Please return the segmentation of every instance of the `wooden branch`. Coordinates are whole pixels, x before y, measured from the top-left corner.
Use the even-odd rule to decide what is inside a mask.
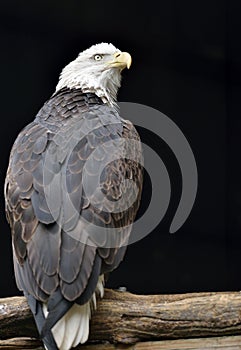
[[[241,334],[241,293],[237,292],[213,293],[197,293],[177,295],[152,295],[146,296],[136,295],[126,292],[119,292],[106,289],[104,299],[98,302],[98,309],[91,320],[91,329],[90,342],[95,343],[107,342],[111,343],[132,344],[145,341],[154,341],[166,339],[234,335]],[[34,322],[26,301],[23,297],[0,299],[0,339],[4,339],[20,337],[38,337]],[[0,349],[42,349],[40,341],[23,339],[18,341],[25,341],[28,345],[15,346],[9,347],[9,340],[0,343]],[[84,350],[101,349],[111,350],[116,348],[111,345],[104,348],[99,345],[88,345],[78,348]],[[129,349],[145,349],[136,346]],[[152,347],[152,349],[164,349],[161,347]]]
[[[169,340],[146,342],[139,342],[133,345],[109,344],[108,343],[102,344],[82,345],[74,349],[77,350],[189,350],[187,349],[194,350],[208,350],[212,349],[219,350],[241,350],[241,336],[226,336],[224,337],[203,338],[187,339]],[[26,338],[19,338],[15,339],[0,341],[0,350],[45,350],[41,344],[42,343],[34,339]]]

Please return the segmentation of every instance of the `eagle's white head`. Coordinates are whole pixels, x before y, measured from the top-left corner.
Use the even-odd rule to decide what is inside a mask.
[[[88,49],[80,53],[77,58],[66,66],[61,73],[59,81],[55,91],[57,91],[65,87],[74,88],[81,88],[83,92],[93,92],[106,103],[114,104],[116,100],[118,88],[120,87],[121,77],[121,72],[125,67],[129,68],[131,64],[131,58],[130,54],[126,52],[122,52],[113,45],[106,43],[102,43],[92,46]]]

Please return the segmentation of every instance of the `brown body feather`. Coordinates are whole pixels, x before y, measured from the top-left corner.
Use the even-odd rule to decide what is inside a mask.
[[[13,145],[5,185],[6,213],[11,228],[14,251],[14,262],[16,279],[19,289],[32,296],[37,300],[44,302],[59,288],[63,297],[70,302],[85,303],[90,298],[96,287],[99,274],[108,272],[116,268],[123,258],[126,248],[121,246],[121,241],[126,243],[139,206],[142,187],[142,166],[131,159],[121,158],[113,161],[104,169],[100,179],[100,188],[106,197],[88,199],[82,186],[83,178],[83,169],[86,161],[95,150],[94,157],[86,166],[85,176],[95,177],[100,165],[111,151],[110,144],[120,137],[137,141],[127,152],[131,158],[141,159],[141,147],[138,134],[131,123],[120,118],[115,109],[104,105],[98,97],[89,93],[85,94],[79,89],[66,89],[61,90],[47,101],[33,122],[24,128]],[[129,182],[123,188],[122,184],[124,179],[131,179],[136,183],[138,191],[136,201],[123,212],[111,212],[118,200],[121,209],[122,199],[126,201],[126,195],[131,191]],[[46,186],[51,190],[50,184],[54,184],[54,194],[55,202],[51,206],[46,198]],[[98,227],[104,229],[115,228],[115,233],[112,238],[109,233],[98,235]],[[95,224],[96,230],[93,235],[88,232],[90,224]],[[71,154],[69,140],[75,141]],[[109,247],[105,241],[113,239]],[[92,199],[98,205],[92,205]],[[72,210],[68,204],[72,203]],[[81,218],[85,220],[84,226]]]

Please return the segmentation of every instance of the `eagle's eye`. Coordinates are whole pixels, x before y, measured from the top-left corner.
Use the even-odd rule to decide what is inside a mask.
[[[103,56],[104,55],[96,54],[94,57],[95,60],[98,61],[102,60]]]

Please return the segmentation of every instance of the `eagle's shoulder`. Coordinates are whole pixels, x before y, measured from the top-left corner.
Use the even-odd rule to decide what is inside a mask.
[[[6,210],[12,231],[15,260],[16,276],[20,289],[26,290],[42,300],[58,286],[66,299],[83,303],[93,293],[99,273],[114,270],[123,258],[132,224],[135,218],[140,201],[142,181],[142,166],[138,162],[141,156],[141,145],[137,131],[130,121],[122,119],[115,108],[96,101],[96,96],[64,90],[47,101],[33,122],[20,133],[13,147],[5,187]],[[87,184],[99,178],[96,193],[88,194],[84,185],[84,176],[87,176]],[[118,144],[119,140],[128,140],[124,144],[125,152],[130,158],[120,156]],[[131,181],[137,182],[137,192],[133,203],[131,196],[133,187]],[[28,282],[30,272],[34,277]],[[119,240],[120,236],[124,241],[124,246]],[[101,166],[106,163],[100,174]],[[100,241],[99,231],[103,234]]]
[[[83,93],[82,89],[77,89],[73,88],[71,89],[66,87],[60,90],[55,93],[45,102],[43,106],[39,111],[36,117],[36,121],[40,123],[50,127],[56,123],[60,126],[66,120],[75,116],[78,116],[88,111],[92,106],[103,105],[103,103],[99,97],[92,93]]]

